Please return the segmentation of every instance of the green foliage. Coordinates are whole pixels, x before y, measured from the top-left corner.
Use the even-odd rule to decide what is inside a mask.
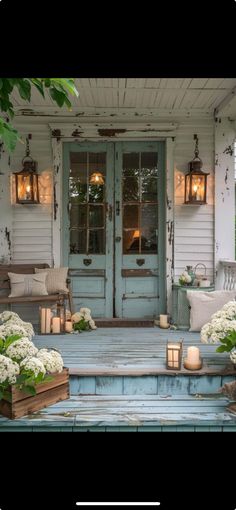
[[[69,94],[77,97],[79,95],[74,83],[74,79],[70,78],[0,78],[0,111],[4,112],[11,120],[14,116],[14,107],[11,101],[11,94],[17,89],[22,99],[26,101],[30,102],[31,98],[31,90],[32,86],[36,88],[43,98],[45,98],[45,90],[48,90],[48,92],[53,101],[60,107],[66,106],[71,110],[71,103],[68,97]],[[1,117],[0,118],[0,140],[2,140],[5,145],[7,150],[10,152],[14,151],[17,140],[20,140],[17,130],[13,128],[11,124]]]
[[[86,319],[82,319],[78,322],[73,324],[73,329],[76,331],[88,331],[90,329],[89,326],[89,322],[87,321],[84,320]]]
[[[230,352],[236,345],[236,331],[228,331],[227,335],[224,338],[220,339],[220,340],[223,345],[219,346],[216,350],[216,352],[220,352],[221,353],[226,352]]]
[[[14,334],[16,335],[11,335],[7,337],[4,339],[0,338],[0,354],[6,355],[5,354],[5,353],[8,347],[14,342],[22,338],[22,335],[18,334]]]

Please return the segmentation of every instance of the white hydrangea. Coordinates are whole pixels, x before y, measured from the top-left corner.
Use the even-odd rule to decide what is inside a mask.
[[[236,364],[236,349],[233,349],[230,353],[230,358],[233,363]]]
[[[81,308],[80,311],[81,314],[85,315],[86,314],[91,316],[91,310],[88,308]]]
[[[3,312],[0,315],[0,320],[4,323],[9,320],[20,319],[19,315],[17,313],[7,310]]]
[[[212,315],[211,321],[203,326],[201,330],[201,341],[204,343],[219,343],[223,338],[227,336],[228,332],[232,331],[236,331],[236,301],[231,301],[225,305],[219,311]]]
[[[6,355],[15,360],[20,361],[27,357],[31,357],[36,355],[38,351],[38,350],[34,344],[26,337],[22,337],[22,338],[14,342],[8,347],[6,351]]]
[[[46,375],[46,370],[41,360],[36,357],[26,357],[26,358],[22,360],[20,364],[20,368],[27,371],[31,371],[34,375],[36,377],[40,374]]]
[[[83,319],[83,315],[79,312],[76,312],[76,313],[72,315],[71,320],[72,318],[72,322],[76,322],[74,323],[81,321],[79,320]]]
[[[57,350],[40,349],[37,354],[37,358],[42,362],[45,368],[48,373],[62,372],[63,368],[63,360],[59,352],[55,351]]]
[[[9,336],[19,334],[17,335],[21,335],[30,339],[29,336],[29,335],[23,326],[13,323],[15,322],[7,321],[7,322],[0,326],[0,338],[2,338],[4,339]]]
[[[10,384],[14,384],[20,372],[19,365],[6,356],[0,355],[0,384],[6,383]]]
[[[92,330],[93,330],[97,329],[97,325],[96,327],[94,320],[92,319],[89,320],[89,325]]]

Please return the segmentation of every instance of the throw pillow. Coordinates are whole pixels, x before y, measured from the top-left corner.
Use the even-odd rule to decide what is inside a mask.
[[[35,296],[48,295],[46,287],[46,279],[47,273],[44,272],[39,275],[33,274],[22,274],[8,273],[9,279],[10,277],[11,291],[9,297],[16,297]]]
[[[46,286],[48,294],[53,295],[53,294],[62,293],[69,293],[66,282],[68,270],[68,267],[60,267],[62,268],[57,268],[43,269],[35,268],[35,272],[36,274],[45,272],[47,273],[46,282]]]
[[[189,331],[200,331],[205,324],[211,320],[211,316],[222,308],[224,304],[232,300],[235,300],[236,295],[236,291],[228,291],[221,290],[217,291],[208,292],[200,291],[187,291],[187,297],[189,301],[190,305],[190,327]]]

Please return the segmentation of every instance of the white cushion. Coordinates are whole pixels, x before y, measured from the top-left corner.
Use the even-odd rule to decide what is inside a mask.
[[[188,290],[186,294],[190,305],[190,327],[189,331],[200,331],[203,326],[211,320],[211,316],[218,311],[223,307],[223,305],[236,298],[236,291],[229,291],[221,290],[209,292],[199,291],[192,291]]]
[[[59,293],[68,293],[69,291],[67,287],[67,283],[66,281],[67,279],[68,267],[61,267],[59,268],[50,268],[43,269],[35,268],[35,273],[37,274],[46,272],[47,274],[46,281],[46,285],[47,291],[49,295],[53,295]]]
[[[11,298],[16,297],[35,296],[48,295],[46,287],[46,279],[47,273],[46,272],[39,274],[24,274],[8,273],[9,279],[10,277],[11,292],[9,296]]]

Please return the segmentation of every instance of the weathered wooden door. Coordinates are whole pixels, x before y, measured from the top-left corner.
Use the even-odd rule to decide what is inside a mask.
[[[163,142],[123,142],[116,145],[115,179],[115,312],[117,317],[146,318],[157,316],[165,307],[165,196],[163,149]]]
[[[76,310],[83,306],[91,308],[94,317],[117,317],[144,318],[154,317],[165,309],[165,196],[163,142],[128,142],[76,143],[64,143],[63,225],[63,263],[69,266],[75,306]]]

